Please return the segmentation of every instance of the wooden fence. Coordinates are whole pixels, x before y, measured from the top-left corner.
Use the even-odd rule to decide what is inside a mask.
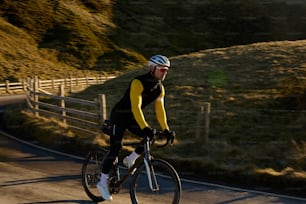
[[[74,87],[75,88],[82,86],[87,86],[97,84],[102,84],[107,80],[114,78],[114,76],[105,76],[99,75],[92,77],[74,78],[71,76],[68,78],[58,79],[44,80],[40,80],[36,75],[32,78],[27,78],[20,82],[11,82],[7,80],[3,83],[0,84],[0,93],[7,93],[7,94],[26,91],[26,87],[34,83],[36,80],[38,84],[38,88],[43,90],[58,89],[60,85],[64,84],[65,88],[72,92]]]
[[[26,81],[18,82],[11,82],[8,80],[6,80],[5,83],[1,83],[0,86],[0,93],[11,93],[16,91],[18,92],[27,90],[26,89]]]
[[[65,86],[70,84],[70,80],[68,83],[61,83],[58,87],[57,96],[41,88],[42,87],[47,87],[40,80],[34,78],[34,80],[27,83],[25,88],[27,97],[26,98],[29,109],[37,116],[44,116],[57,118],[64,124],[70,128],[80,131],[92,134],[97,134],[100,130],[103,121],[107,119],[106,108],[106,98],[104,94],[99,94],[96,99],[97,100],[92,101],[64,96],[66,95]],[[211,108],[210,103],[204,103],[201,107],[194,119],[196,122],[195,140],[201,143],[209,143],[209,128]]]
[[[195,136],[196,140],[202,143],[208,143],[209,141],[209,131],[210,121],[211,105],[209,102],[205,102],[201,107],[200,105],[200,109],[197,115],[196,122],[196,131]],[[203,128],[204,130],[204,135],[202,132]]]
[[[27,86],[26,98],[27,104],[30,110],[37,116],[45,116],[57,118],[62,121],[62,123],[74,129],[85,132],[89,133],[96,134],[98,129],[106,118],[106,102],[104,94],[100,94],[97,99],[97,101],[92,101],[64,96],[65,92],[63,84],[59,86],[59,95],[53,95],[48,93],[44,93],[44,91],[39,91],[38,84],[39,83],[35,82],[33,87]]]
[[[99,127],[101,127],[101,123],[106,119],[106,101],[104,93],[99,95],[96,101],[92,101],[64,96],[68,88],[70,92],[73,86],[88,86],[92,84],[100,84],[105,82],[105,81],[115,77],[96,77],[74,78],[67,79],[45,80],[39,80],[37,76],[32,79],[28,79],[25,83],[24,81],[22,90],[26,92],[26,100],[28,108],[37,116],[45,116],[57,118],[65,125],[77,130],[89,133],[96,134]],[[57,90],[58,95],[55,95],[48,90]]]
[[[102,124],[105,119],[107,119],[106,108],[106,96],[103,94],[99,94],[96,101],[92,101],[64,96],[65,91],[64,89],[64,85],[60,85],[59,90],[59,95],[54,95],[42,92],[38,90],[38,84],[36,83],[33,87],[28,89],[27,96],[27,102],[28,106],[33,113],[37,116],[49,116],[57,118],[62,121],[62,123],[71,128],[79,131],[86,132],[92,134],[97,134],[100,130]],[[209,142],[209,135],[210,109],[210,103],[205,103],[200,109],[195,119],[196,123],[196,131],[195,140],[200,143],[204,144]]]

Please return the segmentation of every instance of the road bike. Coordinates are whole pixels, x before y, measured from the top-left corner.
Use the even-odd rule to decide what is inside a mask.
[[[151,140],[146,136],[142,140],[137,142],[123,143],[124,146],[131,146],[144,145],[144,152],[129,169],[125,170],[119,162],[123,160],[117,157],[114,163],[110,174],[109,175],[109,187],[111,195],[118,194],[124,183],[131,177],[131,180],[129,190],[131,200],[133,204],[141,204],[151,202],[157,203],[177,204],[179,203],[181,194],[181,181],[179,176],[173,166],[166,161],[161,159],[157,159],[152,156],[150,149],[154,146],[163,147],[169,144],[169,139],[160,145],[156,144],[155,139]],[[91,200],[95,202],[99,202],[104,201],[95,185],[99,182],[104,159],[110,150],[105,148],[99,148],[101,149],[90,151],[87,155],[82,167],[82,184],[86,193]],[[160,138],[165,136],[160,132],[156,134],[155,138]]]

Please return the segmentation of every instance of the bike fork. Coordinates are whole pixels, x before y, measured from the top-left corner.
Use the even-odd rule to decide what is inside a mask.
[[[145,157],[144,162],[146,169],[148,180],[149,185],[151,190],[154,192],[160,191],[159,190],[159,186],[157,182],[156,176],[152,165],[150,161],[146,158]]]

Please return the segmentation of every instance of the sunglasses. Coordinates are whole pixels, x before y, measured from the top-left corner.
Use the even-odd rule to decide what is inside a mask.
[[[156,69],[163,73],[170,71],[169,70],[168,68],[164,67],[162,67],[156,66]]]

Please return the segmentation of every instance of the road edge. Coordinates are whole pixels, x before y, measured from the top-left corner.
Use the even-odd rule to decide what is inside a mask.
[[[279,194],[275,193],[271,193],[262,191],[253,190],[241,188],[228,186],[224,185],[211,183],[199,181],[193,181],[195,180],[181,178],[181,181],[190,183],[194,184],[203,185],[231,190],[238,191],[244,191],[250,193],[259,194],[264,195],[277,197],[301,201],[305,201],[306,203],[306,198],[299,197],[286,195]],[[0,129],[0,134],[1,134],[7,137],[12,140],[14,140],[23,144],[28,145],[35,148],[55,154],[68,157],[79,160],[84,160],[84,158],[70,154],[65,153],[40,146],[27,141],[22,140],[16,137],[5,132]]]

